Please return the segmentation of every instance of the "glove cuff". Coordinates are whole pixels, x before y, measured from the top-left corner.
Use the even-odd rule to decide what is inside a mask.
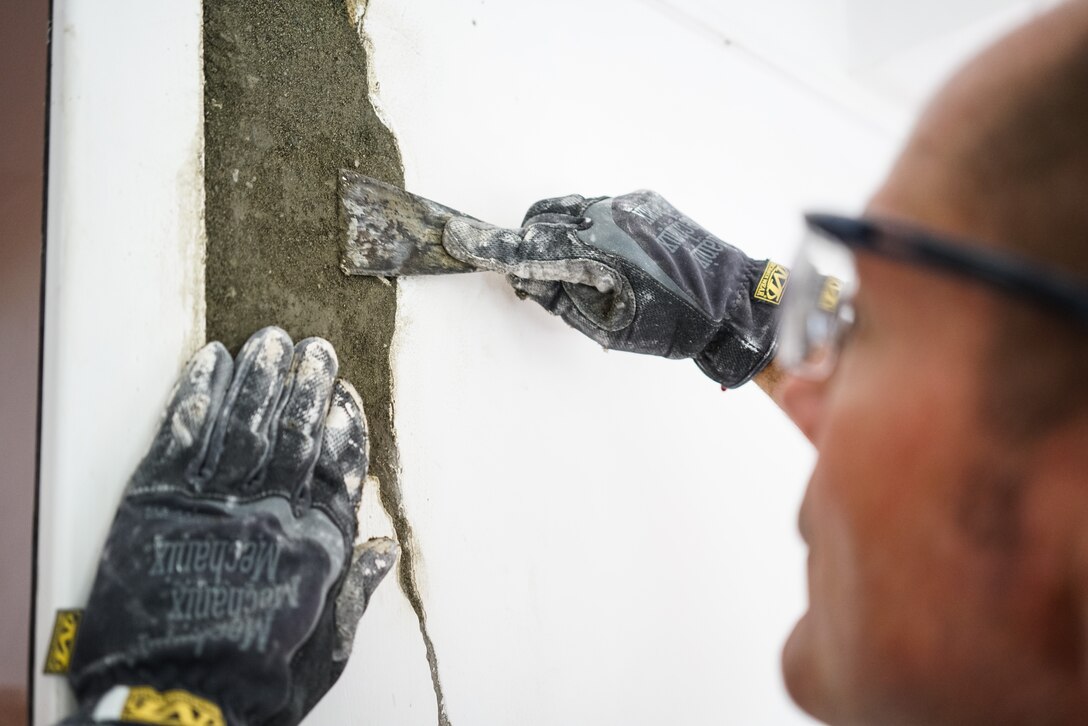
[[[766,367],[773,358],[777,348],[777,339],[772,339],[764,350],[751,351],[732,333],[717,337],[703,353],[694,358],[696,365],[708,376],[720,384],[723,390],[736,388],[748,382]]]
[[[734,300],[719,332],[694,360],[701,370],[724,388],[735,388],[746,383],[767,366],[774,356],[777,347],[778,309],[784,295],[789,275],[788,268],[770,260],[750,260],[748,264],[746,293]]]

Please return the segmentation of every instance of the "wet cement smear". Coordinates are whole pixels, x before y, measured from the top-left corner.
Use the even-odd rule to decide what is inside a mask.
[[[370,103],[366,56],[356,28],[363,5],[342,0],[310,0],[306,2],[254,2],[250,0],[204,0],[206,263],[207,336],[236,351],[253,331],[270,324],[280,325],[297,341],[312,334],[331,340],[340,358],[340,373],[357,387],[365,403],[371,438],[371,471],[382,483],[383,503],[393,521],[403,550],[399,582],[420,620],[442,725],[447,723],[436,659],[416,581],[413,538],[400,495],[393,432],[389,348],[394,326],[396,287],[379,280],[344,276],[339,269],[338,169],[352,169],[401,187],[404,181],[397,143]]]

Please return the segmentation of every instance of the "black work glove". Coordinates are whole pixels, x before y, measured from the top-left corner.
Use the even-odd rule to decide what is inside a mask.
[[[350,655],[355,628],[375,588],[394,563],[399,549],[390,539],[375,539],[355,547],[357,508],[368,464],[367,433],[361,402],[351,385],[335,378],[338,365],[332,346],[320,338],[305,339],[296,346],[282,329],[266,328],[251,336],[234,362],[220,343],[209,343],[192,358],[177,384],[154,442],[127,486],[107,540],[77,637],[69,675],[81,712],[65,723],[228,724],[232,726],[295,726],[335,682]]]
[[[774,353],[777,328],[775,313],[788,273],[786,268],[766,260],[753,260],[734,247],[713,236],[652,191],[637,191],[623,196],[587,199],[577,195],[539,201],[528,211],[520,231],[499,228],[469,218],[455,217],[445,224],[442,244],[450,255],[475,267],[504,273],[520,296],[531,298],[606,348],[676,358],[692,358],[707,375],[729,389],[745,383],[768,364]]]

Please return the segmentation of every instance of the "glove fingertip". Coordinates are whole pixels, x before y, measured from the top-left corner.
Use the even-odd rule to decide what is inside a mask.
[[[506,277],[508,282],[514,290],[515,294],[521,299],[531,299],[548,308],[549,301],[553,300],[560,288],[561,283],[547,280],[535,280],[510,274]]]
[[[233,373],[233,359],[223,344],[217,341],[212,341],[200,348],[189,360],[174,386],[152,445],[133,480],[147,481],[156,478],[163,471],[183,470],[190,471],[199,467],[215,422],[222,407]]]
[[[320,337],[312,336],[299,341],[295,347],[295,358],[301,361],[314,361],[314,367],[313,374],[335,376],[339,368],[339,360],[333,345],[327,340]]]
[[[392,539],[385,537],[379,537],[370,539],[356,547],[355,561],[354,566],[360,568],[365,590],[368,598],[396,563],[400,553],[400,546]]]
[[[461,261],[474,262],[475,258],[472,252],[501,229],[497,227],[475,219],[463,217],[453,217],[447,221],[443,228],[442,237],[443,245],[449,253]]]
[[[201,426],[210,430],[212,424],[218,415],[233,376],[234,360],[227,348],[220,341],[213,341],[200,348],[191,361],[187,373],[191,389],[196,389],[208,396],[208,403]]]
[[[400,549],[396,542],[387,537],[373,538],[355,546],[351,565],[336,601],[336,615],[337,643],[333,653],[333,660],[344,661],[349,657],[358,623],[368,606],[372,594],[396,562]]]
[[[558,215],[576,216],[581,214],[585,207],[586,199],[583,195],[572,194],[563,196],[544,199],[533,204],[526,213],[522,223],[522,227],[532,223],[533,219],[541,215]]]
[[[364,406],[360,396],[352,384],[344,379],[337,379],[333,385],[332,400],[326,417],[319,464],[337,475],[354,506],[361,497],[362,483],[366,476],[369,462],[369,438]]]

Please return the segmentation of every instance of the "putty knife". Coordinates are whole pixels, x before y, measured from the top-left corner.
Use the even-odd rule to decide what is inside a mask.
[[[339,175],[339,192],[341,204],[343,241],[340,267],[346,275],[389,276],[443,274],[476,271],[474,267],[449,255],[442,246],[442,231],[447,221],[454,216],[467,216],[453,209],[350,170],[340,170]]]

